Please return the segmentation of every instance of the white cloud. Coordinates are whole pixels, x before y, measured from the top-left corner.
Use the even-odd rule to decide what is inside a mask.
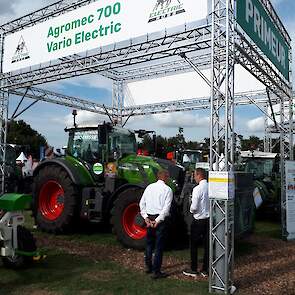
[[[175,113],[170,113],[150,115],[141,117],[131,117],[128,122],[128,126],[131,128],[139,128],[137,125],[139,124],[143,126],[143,128],[151,128],[151,126],[154,128],[176,128],[181,127],[186,128],[209,127],[210,120],[208,116],[192,113],[194,112],[179,112]]]
[[[195,114],[185,113],[166,113],[168,114],[154,115],[152,117],[160,127],[172,128],[176,128],[181,127],[186,128],[205,127],[209,126],[210,119],[207,117],[203,116],[203,117],[198,114],[194,115]]]
[[[101,115],[86,111],[78,111],[77,113],[76,122],[78,126],[95,126],[104,121],[109,121],[108,117],[106,116]],[[52,118],[52,122],[58,123],[63,125],[69,127],[73,126],[73,117],[71,113],[70,113],[64,117],[60,117]]]
[[[128,84],[128,93],[131,98],[128,102],[133,101],[135,105],[140,105],[179,100],[195,98],[208,97],[210,94],[210,88],[200,76],[195,72],[186,73],[142,81],[134,82]],[[265,88],[259,81],[241,66],[237,64],[235,75],[235,89],[236,93],[239,92],[261,90]],[[201,72],[210,80],[210,70],[205,70]]]
[[[264,117],[259,117],[248,121],[247,123],[248,131],[253,132],[264,132]]]

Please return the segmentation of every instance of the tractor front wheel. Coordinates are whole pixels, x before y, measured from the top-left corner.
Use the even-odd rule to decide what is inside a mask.
[[[112,210],[112,215],[111,222],[113,227],[113,231],[116,235],[118,240],[126,247],[140,250],[144,249],[145,245],[146,230],[145,223],[143,219],[140,214],[139,203],[144,190],[137,188],[131,188],[122,192],[114,203],[114,206]]]
[[[40,170],[38,174],[35,176],[33,193],[34,197],[33,202],[33,206],[36,222],[39,228],[47,232],[56,233],[64,233],[73,231],[75,222],[78,220],[79,198],[79,194],[76,187],[69,176],[67,172],[60,167],[51,165],[49,165]]]

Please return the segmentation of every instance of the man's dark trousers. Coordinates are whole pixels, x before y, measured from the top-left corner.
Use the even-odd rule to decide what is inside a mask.
[[[147,268],[154,272],[155,273],[160,273],[161,269],[163,255],[163,251],[166,234],[166,230],[165,221],[161,221],[156,228],[147,227],[147,231],[146,242],[145,261]],[[152,263],[152,259],[153,251],[155,252],[154,255],[154,259]]]
[[[209,218],[205,218],[207,219],[201,219],[199,220],[193,219],[191,226],[190,246],[191,250],[191,270],[197,272],[198,268],[198,247],[203,246],[204,248],[203,266],[202,271],[204,271],[208,272],[209,262]]]

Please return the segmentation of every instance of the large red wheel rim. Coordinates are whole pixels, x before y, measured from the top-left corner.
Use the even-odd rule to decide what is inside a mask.
[[[139,225],[135,222],[136,217],[139,213],[139,207],[137,203],[132,203],[126,208],[125,209],[123,213],[122,220],[123,227],[125,231],[129,237],[135,240],[139,240],[144,238],[146,235],[146,228]]]
[[[56,220],[63,213],[64,209],[64,191],[62,187],[57,181],[51,180],[45,183],[42,187],[40,191],[39,198],[39,210],[43,217],[51,221]]]

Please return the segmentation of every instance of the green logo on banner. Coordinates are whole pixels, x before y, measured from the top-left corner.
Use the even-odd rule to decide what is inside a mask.
[[[275,25],[274,22],[268,14],[259,0],[237,0],[237,21],[242,28],[256,44],[288,81],[289,81],[289,48],[288,44],[284,38]]]
[[[100,163],[95,163],[93,166],[93,173],[97,175],[99,175],[103,173],[103,165]]]

